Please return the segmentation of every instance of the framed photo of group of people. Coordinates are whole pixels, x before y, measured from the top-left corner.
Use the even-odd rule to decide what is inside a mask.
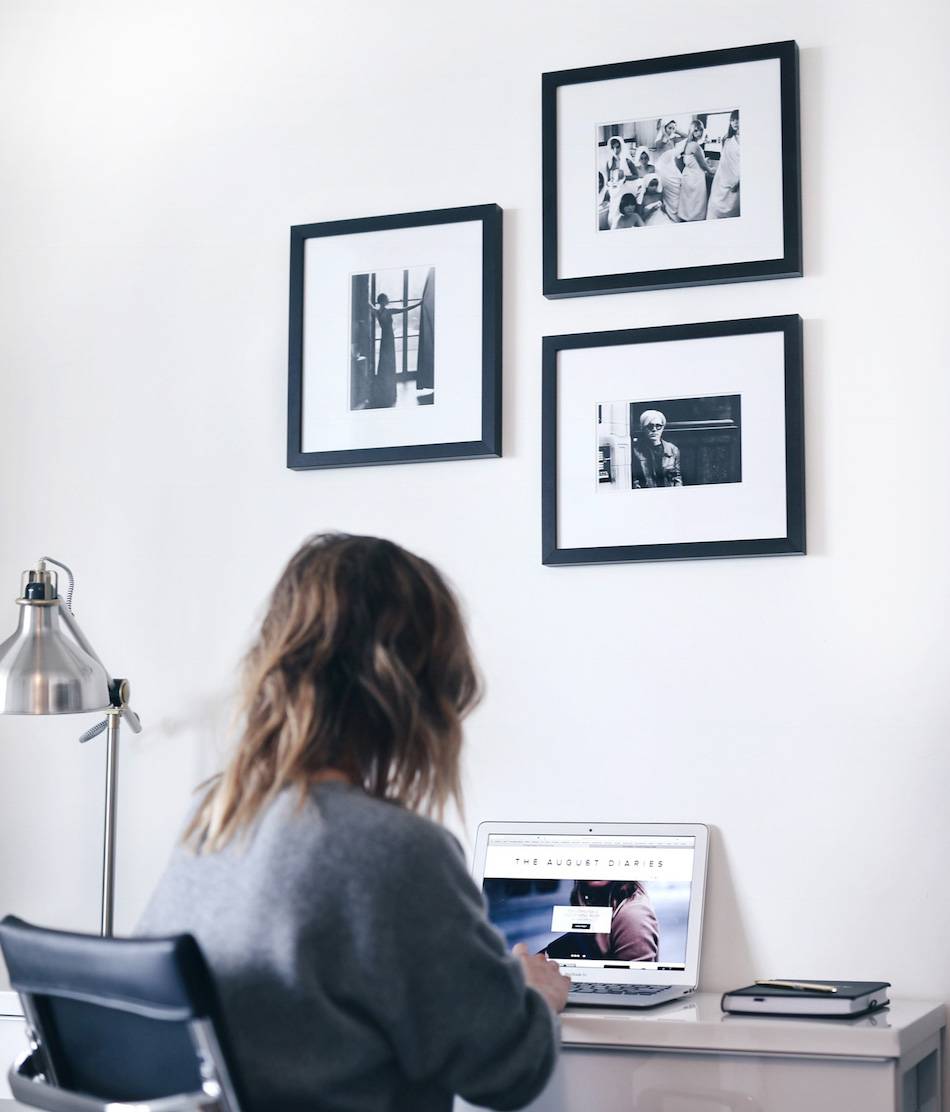
[[[542,85],[543,193],[543,293],[551,298],[797,276],[802,274],[797,44],[778,43],[546,73]]]

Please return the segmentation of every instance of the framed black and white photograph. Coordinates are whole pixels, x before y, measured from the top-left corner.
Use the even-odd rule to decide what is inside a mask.
[[[802,320],[795,315],[549,337],[543,339],[542,558],[546,565],[805,553]]]
[[[291,230],[291,267],[288,414],[288,467],[299,469],[501,456],[501,319],[502,211],[496,204],[294,226]]]
[[[552,298],[802,275],[797,44],[786,42],[545,73],[542,88],[543,190],[543,293]]]

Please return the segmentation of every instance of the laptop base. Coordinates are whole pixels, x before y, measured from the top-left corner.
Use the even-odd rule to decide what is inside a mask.
[[[626,1008],[650,1008],[679,999],[695,991],[681,986],[651,986],[605,983],[576,982],[568,995],[567,1006],[621,1007]]]

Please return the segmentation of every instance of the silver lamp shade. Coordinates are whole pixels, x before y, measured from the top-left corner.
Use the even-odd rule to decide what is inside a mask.
[[[103,665],[75,641],[66,635],[61,622],[61,600],[55,596],[55,578],[48,572],[31,573],[32,580],[24,583],[24,596],[17,600],[20,610],[18,630],[0,645],[0,714],[39,714],[79,713],[105,709],[110,706],[109,678]]]

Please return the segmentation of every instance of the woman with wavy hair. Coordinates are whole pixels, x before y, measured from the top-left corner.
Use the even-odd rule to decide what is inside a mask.
[[[453,592],[431,564],[390,542],[369,537],[321,534],[302,545],[280,577],[244,669],[241,738],[227,766],[205,789],[139,926],[139,934],[191,932],[200,943],[216,978],[233,1047],[253,1110],[351,1110],[376,1108],[399,1112],[449,1112],[455,1092],[489,1108],[519,1108],[535,1097],[553,1069],[556,1052],[554,1012],[564,1007],[569,982],[544,955],[509,954],[489,923],[457,842],[426,814],[441,816],[447,803],[459,800],[462,719],[478,698],[477,676]]]

